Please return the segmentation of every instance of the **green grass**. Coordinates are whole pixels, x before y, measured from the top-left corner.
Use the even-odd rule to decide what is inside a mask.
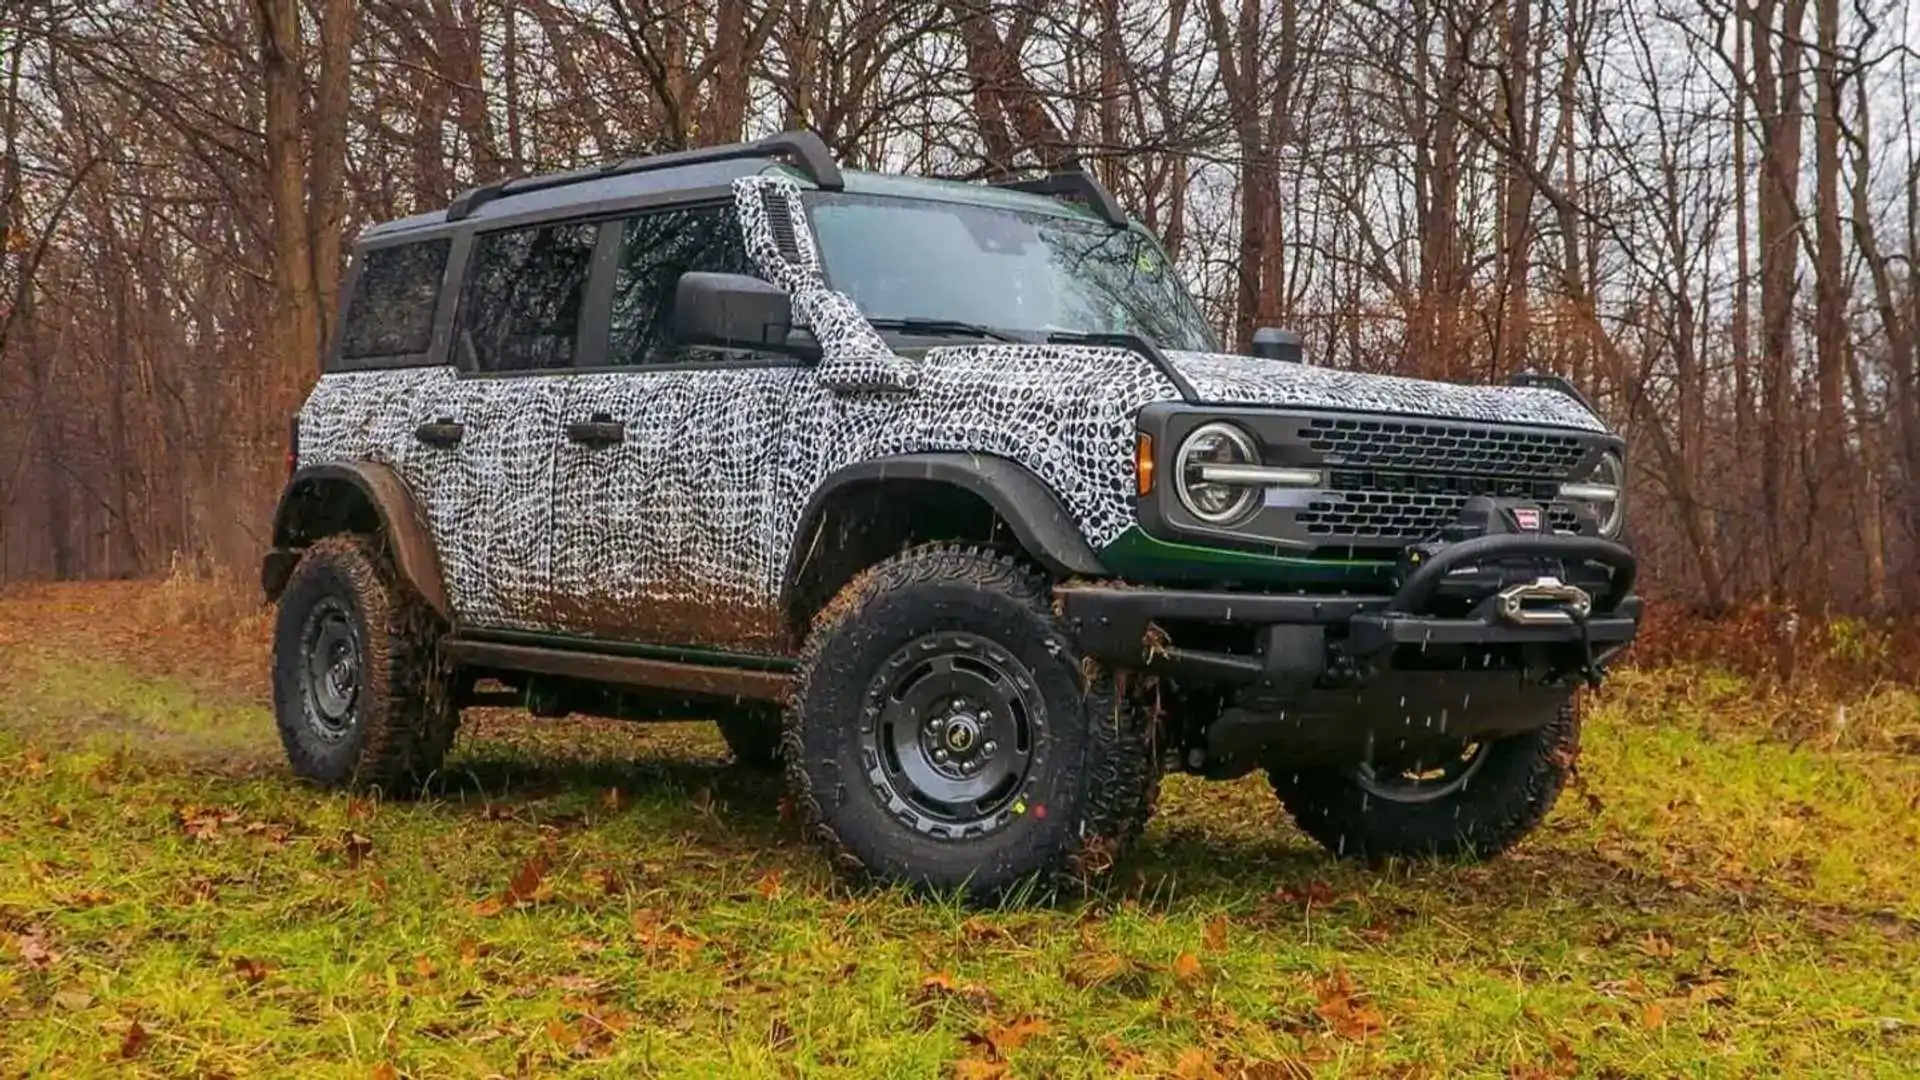
[[[1540,833],[1510,857],[1484,866],[1336,864],[1291,829],[1258,779],[1223,785],[1174,778],[1144,845],[1090,903],[986,912],[839,886],[779,814],[777,786],[724,765],[720,742],[704,729],[482,717],[466,732],[444,788],[420,803],[373,803],[307,789],[282,774],[268,713],[254,697],[47,646],[11,649],[0,666],[0,1075],[508,1075],[1113,1075],[1913,1076],[1920,1059],[1920,759],[1880,750],[1798,748],[1744,731],[1724,714],[1736,687],[1671,675],[1628,675],[1587,725],[1581,780]]]

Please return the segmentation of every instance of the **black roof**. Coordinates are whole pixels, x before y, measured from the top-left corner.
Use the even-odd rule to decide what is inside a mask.
[[[471,221],[615,211],[673,193],[724,190],[736,179],[782,163],[800,178],[823,190],[842,190],[847,180],[818,134],[796,130],[761,140],[623,159],[612,163],[556,173],[497,181],[465,191],[445,211],[433,211],[371,226],[360,235],[361,243],[376,243],[405,234],[412,239]],[[1040,197],[1081,203],[1095,216],[1119,228],[1128,222],[1116,199],[1085,172],[1077,169],[1033,179],[999,181],[990,186]]]

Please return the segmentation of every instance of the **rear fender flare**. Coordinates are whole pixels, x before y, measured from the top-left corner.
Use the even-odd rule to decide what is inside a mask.
[[[301,550],[325,536],[356,527],[378,529],[403,582],[444,620],[452,621],[438,553],[429,524],[402,478],[390,467],[377,463],[346,462],[314,465],[299,469],[284,488],[273,521],[273,548],[262,567],[262,586],[269,601],[278,600]],[[372,521],[354,519],[361,501],[371,510]]]

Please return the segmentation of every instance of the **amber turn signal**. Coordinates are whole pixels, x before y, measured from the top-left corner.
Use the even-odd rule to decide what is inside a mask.
[[[1137,436],[1136,455],[1137,491],[1140,496],[1150,495],[1153,487],[1154,471],[1153,442],[1151,435],[1143,432]]]

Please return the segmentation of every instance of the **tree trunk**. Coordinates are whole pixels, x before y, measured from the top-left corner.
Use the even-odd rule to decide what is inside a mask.
[[[276,312],[274,326],[281,385],[289,399],[295,397],[322,356],[321,313],[315,278],[312,233],[307,212],[305,155],[301,119],[302,79],[298,0],[256,0],[260,57],[264,95],[266,173],[272,216],[273,250],[271,254]]]

